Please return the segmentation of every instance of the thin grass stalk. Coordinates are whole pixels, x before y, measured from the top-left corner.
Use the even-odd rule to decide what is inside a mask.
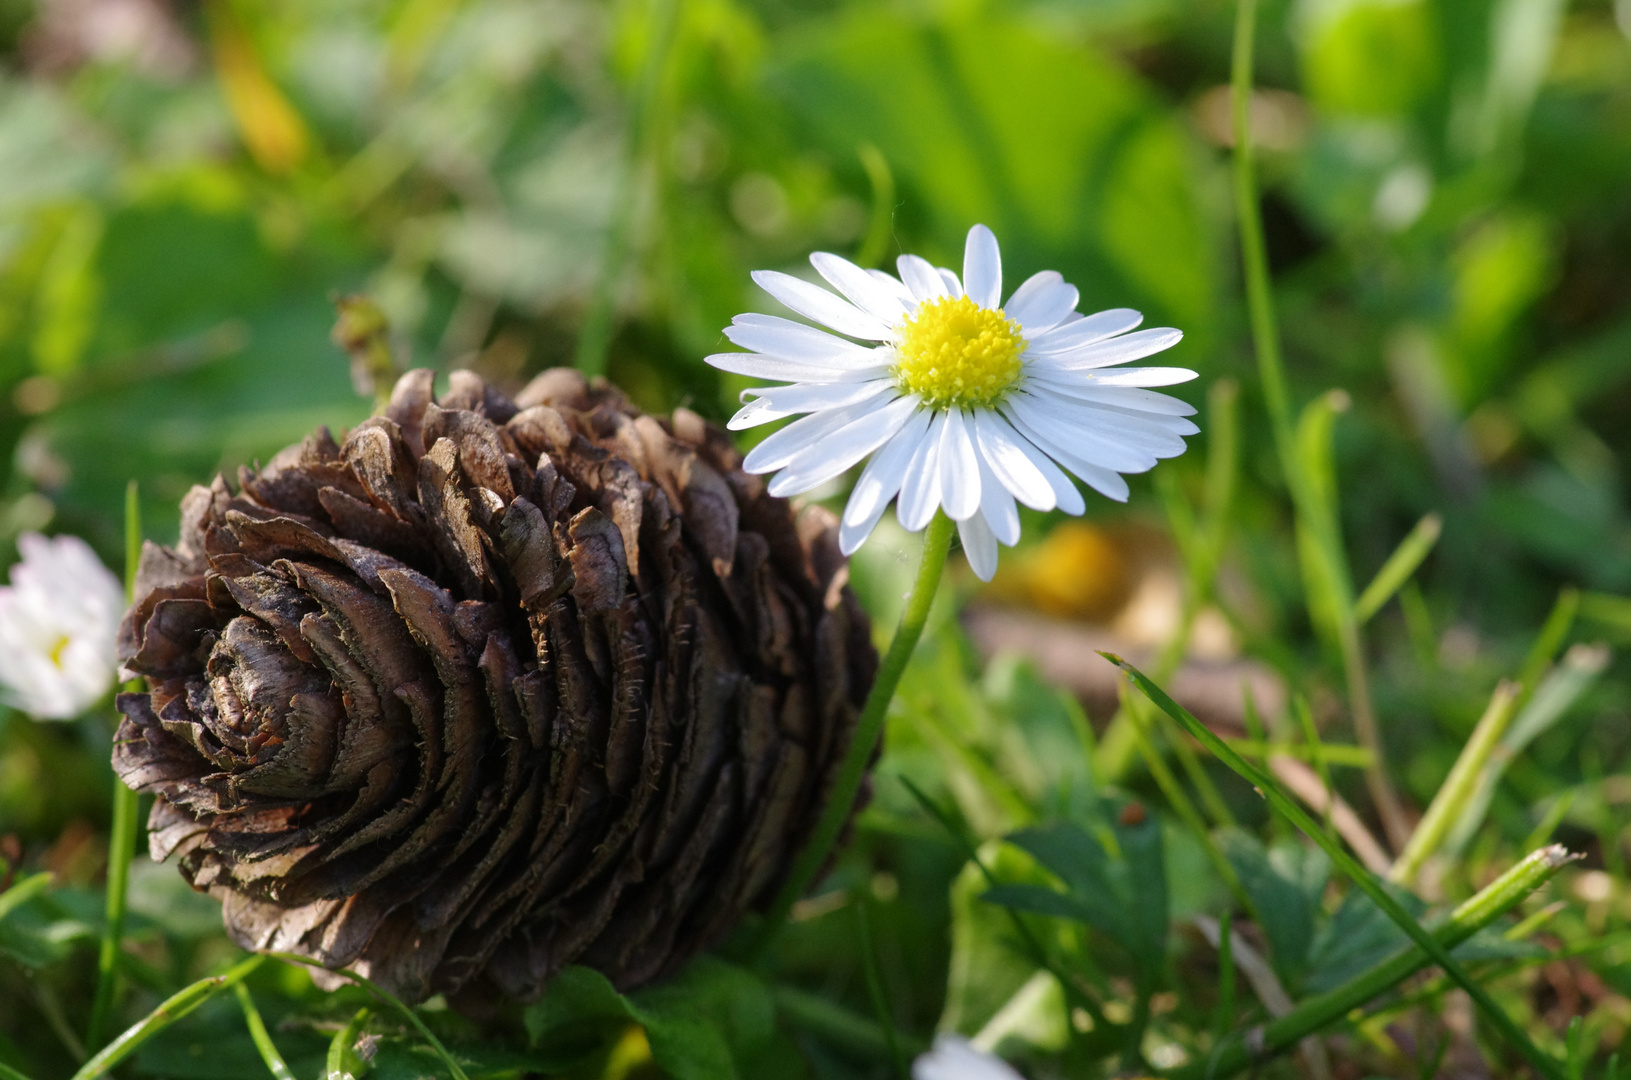
[[[275,1080],[297,1080],[273,1042],[261,1016],[246,986],[241,981],[232,987],[242,1011],[253,1042]]]
[[[1301,726],[1304,739],[1308,746],[1312,763],[1326,794],[1325,805],[1322,815],[1324,828],[1328,837],[1336,838],[1334,819],[1338,796],[1331,777],[1327,758],[1312,713],[1304,696],[1298,693],[1293,703],[1293,710]],[[1266,759],[1264,765],[1270,765]]]
[[[1254,785],[1274,809],[1320,846],[1340,869],[1449,976],[1466,991],[1490,1024],[1548,1080],[1565,1080],[1558,1062],[1538,1049],[1479,983],[1470,978],[1444,947],[1380,885],[1341,845],[1331,840],[1312,817],[1287,795],[1273,778],[1247,762],[1132,665],[1111,653],[1100,653],[1130,677],[1138,688],[1172,718],[1178,721],[1230,768]],[[1487,889],[1457,909],[1471,919],[1488,911],[1490,920],[1506,908],[1497,905],[1508,894],[1505,890],[1492,898]],[[1524,861],[1557,862],[1548,868],[1547,876],[1569,860],[1561,846],[1537,853]],[[1513,896],[1511,904],[1523,897]]]
[[[1413,883],[1422,865],[1439,848],[1477,790],[1479,778],[1511,721],[1522,690],[1518,684],[1503,680],[1498,686],[1476,727],[1388,875],[1390,880],[1407,886]]]
[[[865,142],[858,147],[858,156],[867,175],[872,191],[872,211],[867,231],[855,259],[858,265],[872,269],[884,260],[893,234],[893,215],[896,199],[896,186],[892,170],[882,152],[873,143]]]
[[[1237,224],[1250,322],[1259,371],[1278,454],[1300,520],[1311,530],[1332,570],[1342,560],[1340,538],[1333,534],[1334,522],[1322,528],[1310,482],[1302,466],[1291,419],[1291,402],[1285,378],[1260,211],[1251,141],[1250,121],[1256,0],[1238,0],[1232,55],[1233,166]],[[1351,596],[1342,596],[1337,613],[1337,642],[1345,671],[1351,714],[1360,743],[1372,752],[1376,761],[1366,771],[1366,782],[1394,847],[1404,844],[1408,831],[1401,806],[1387,776],[1369,690],[1367,667]]]
[[[0,1080],[31,1080],[31,1078],[17,1070],[0,1062]]]
[[[854,904],[858,935],[858,946],[861,952],[864,976],[872,1004],[885,1038],[890,1057],[899,1080],[911,1080],[908,1062],[897,1037],[895,1024],[879,970],[865,895],[857,892]]]
[[[468,1076],[446,1047],[422,1021],[415,1010],[378,985],[353,971],[328,969],[316,960],[290,953],[270,952],[264,955],[283,961],[336,974],[366,989],[406,1020],[428,1044],[449,1070],[453,1080],[469,1080]]]
[[[86,1045],[99,1045],[115,1000],[125,917],[128,901],[129,869],[134,856],[139,830],[139,795],[115,774],[113,781],[111,834],[109,843],[103,931],[99,942],[97,983],[86,1031]],[[125,501],[125,590],[127,603],[133,602],[137,569],[140,561],[142,540],[138,483],[133,479],[127,485]],[[139,680],[132,680],[124,689],[140,690]]]
[[[651,0],[652,11],[645,21],[651,36],[629,111],[622,172],[612,202],[612,214],[599,267],[576,348],[575,365],[588,376],[604,374],[615,319],[618,287],[627,267],[643,171],[651,153],[651,132],[669,56],[681,16],[682,0]]]
[[[264,962],[264,956],[252,956],[236,965],[224,974],[201,979],[173,995],[154,1010],[104,1047],[73,1076],[72,1080],[88,1080],[105,1075],[151,1037],[186,1016],[222,991],[236,985]]]
[[[1396,548],[1363,591],[1355,603],[1355,617],[1361,625],[1369,621],[1410,578],[1433,549],[1442,532],[1442,520],[1438,514],[1429,514],[1424,516]]]
[[[759,956],[785,922],[794,904],[805,894],[828,859],[850,814],[868,764],[882,734],[889,706],[926,623],[939,585],[956,525],[939,510],[924,531],[924,541],[917,574],[894,635],[863,708],[843,764],[829,794],[827,804],[749,949],[749,956]]]

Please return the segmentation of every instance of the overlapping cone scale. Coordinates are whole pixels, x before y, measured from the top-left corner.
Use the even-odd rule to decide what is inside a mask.
[[[153,858],[177,857],[187,880],[221,900],[230,935],[247,949],[291,951],[364,974],[409,1000],[468,989],[526,998],[566,964],[589,964],[625,988],[659,977],[726,934],[750,908],[768,903],[823,806],[876,668],[867,622],[850,594],[831,516],[815,507],[798,514],[746,473],[725,434],[682,409],[666,420],[643,414],[610,386],[561,369],[540,375],[512,401],[463,371],[436,402],[428,370],[403,376],[387,409],[336,441],[324,429],[239,478],[237,493],[221,477],[185,497],[177,548],[145,547],[134,605],[120,629],[120,659],[148,680],[150,693],[124,694],[113,764],[127,785],[157,795],[149,824]]]

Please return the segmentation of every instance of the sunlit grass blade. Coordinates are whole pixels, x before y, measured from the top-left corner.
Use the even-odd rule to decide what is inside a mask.
[[[1442,519],[1436,514],[1428,514],[1422,518],[1389,557],[1355,602],[1355,615],[1360,625],[1368,622],[1414,573],[1437,543],[1442,530]]]
[[[128,895],[129,871],[139,832],[139,795],[115,775],[112,784],[112,822],[109,842],[103,928],[98,950],[98,979],[86,1032],[86,1044],[93,1047],[99,1044],[114,1002],[119,976],[119,965]],[[142,543],[139,490],[134,478],[127,484],[125,499],[125,590],[127,603],[133,602]],[[140,690],[140,680],[133,680],[125,689]]]
[[[99,1051],[73,1076],[72,1080],[88,1080],[105,1075],[151,1037],[186,1016],[222,991],[234,986],[264,962],[264,956],[253,956],[236,965],[224,974],[201,979],[179,991]]]
[[[353,1048],[372,1014],[369,1009],[363,1008],[358,1011],[347,1024],[332,1039],[327,1053],[324,1080],[354,1080],[364,1071],[364,1067],[358,1058]]]
[[[443,1044],[422,1021],[415,1010],[381,987],[364,977],[348,970],[331,970],[314,960],[291,953],[274,952],[265,954],[282,961],[336,974],[366,989],[409,1023],[427,1043],[448,1069],[453,1080],[469,1080],[467,1074]]]
[[[1329,838],[1319,824],[1282,790],[1274,779],[1246,761],[1134,667],[1113,654],[1100,653],[1130,677],[1141,691],[1200,741],[1223,762],[1259,790],[1272,807],[1327,852],[1337,866],[1448,975],[1465,990],[1492,1026],[1548,1080],[1562,1080],[1563,1074],[1558,1062],[1538,1049],[1518,1025],[1514,1023],[1480,984],[1470,978],[1444,947],[1409,914],[1342,846]],[[1559,867],[1566,856],[1559,847],[1555,858]]]
[[[242,1010],[254,1044],[275,1080],[295,1080],[294,1076],[274,1044],[252,997],[242,981],[234,985],[233,990]]]
[[[14,911],[49,888],[53,876],[48,870],[31,875],[16,882],[3,893],[0,893],[0,922]]]
[[[1439,847],[1474,795],[1479,777],[1512,719],[1520,693],[1520,686],[1503,680],[1497,687],[1486,709],[1446,778],[1389,873],[1390,880],[1407,886],[1413,883],[1422,865]]]
[[[1488,811],[1496,786],[1508,765],[1522,753],[1532,741],[1556,724],[1602,675],[1610,659],[1606,648],[1578,645],[1571,648],[1561,663],[1547,673],[1532,696],[1520,694],[1520,701],[1527,697],[1479,773],[1473,792],[1466,800],[1442,844],[1447,853],[1458,853],[1468,844]]]

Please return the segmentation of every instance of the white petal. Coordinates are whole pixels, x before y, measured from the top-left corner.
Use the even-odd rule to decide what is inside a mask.
[[[1173,367],[1124,368],[1113,372],[1095,372],[1091,377],[1096,384],[1107,386],[1134,387],[1147,387],[1173,385],[1195,379],[1198,373],[1189,369]]]
[[[1014,498],[998,480],[985,459],[981,457],[981,495],[980,514],[1000,543],[1011,547],[1019,541],[1021,530],[1020,520]]]
[[[1017,304],[1012,300],[1004,312],[1019,323],[1028,339],[1055,326],[1073,310],[1079,299],[1079,293],[1075,286],[1062,282],[1043,286]]]
[[[973,572],[981,581],[990,581],[996,571],[998,559],[997,539],[981,514],[976,513],[964,520],[958,521],[958,530],[965,556]]]
[[[776,316],[751,313],[735,316],[732,325],[724,330],[725,336],[738,346],[785,360],[809,362],[832,367],[865,367],[877,362],[877,348],[861,346],[818,329]]]
[[[1085,433],[1131,447],[1147,450],[1159,457],[1171,457],[1183,453],[1186,447],[1180,434],[1164,426],[1167,422],[1193,426],[1189,421],[1177,418],[1141,417],[1063,398],[1040,398],[1027,392],[1028,397],[1068,430]]]
[[[1182,338],[1182,331],[1170,328],[1152,328],[1078,347],[1067,351],[1037,352],[1034,362],[1041,368],[1060,371],[1078,371],[1113,366],[1144,358],[1172,347]]]
[[[904,254],[897,259],[897,268],[900,272],[902,280],[919,303],[954,295],[948,289],[947,283],[930,263],[916,255]]]
[[[1072,457],[1123,473],[1139,473],[1155,466],[1156,454],[1140,440],[1122,436],[1122,432],[1106,432],[1086,426],[1074,413],[1023,393],[1013,393],[1003,404],[1003,414],[1011,419],[1018,417],[1031,427],[1031,431],[1040,432],[1072,452]]]
[[[1076,376],[1039,374],[1033,366],[1026,369],[1026,386],[1034,385],[1084,401],[1100,403],[1135,412],[1187,418],[1196,414],[1194,407],[1178,398],[1148,390],[1122,387],[1107,387],[1095,382],[1087,382]]]
[[[953,271],[944,267],[936,269],[948,291],[948,295],[954,298],[964,296],[964,290],[961,282]]]
[[[898,297],[909,310],[916,306],[917,299],[909,288],[898,278],[882,270],[874,269],[867,269],[867,274],[892,294]]]
[[[874,412],[881,403],[869,400],[848,407],[817,412],[799,419],[770,435],[749,452],[743,462],[743,470],[752,473],[767,473],[786,467],[807,448],[824,439],[853,421]]]
[[[939,460],[941,487],[941,503],[952,520],[962,521],[977,511],[980,505],[980,477],[979,462],[963,411],[959,407],[948,410],[942,432]]]
[[[1058,443],[1017,416],[1010,416],[1017,430],[1041,452],[1056,461],[1106,496],[1119,501],[1127,501],[1128,489],[1125,480],[1115,471],[1085,460],[1065,446]],[[1073,514],[1082,510],[1071,510],[1061,498],[1060,507]]]
[[[916,449],[903,477],[897,509],[897,519],[908,532],[921,531],[927,524],[940,504],[939,451],[946,414],[942,412],[934,415],[930,428]]]
[[[1004,311],[1012,316],[1014,309],[1028,303],[1041,291],[1049,286],[1063,283],[1063,277],[1058,271],[1044,270],[1034,274],[1023,282],[1009,298],[1004,306]]]
[[[978,409],[974,415],[974,428],[978,451],[983,463],[1006,489],[1031,508],[1042,511],[1053,510],[1057,504],[1053,488],[1042,472],[1020,446],[1022,439],[1000,415],[989,409]]]
[[[1072,459],[1119,472],[1143,472],[1154,466],[1157,460],[1155,453],[1141,446],[1131,444],[1117,435],[1104,434],[1085,428],[1026,394],[1014,394],[1003,403],[1003,413],[1034,441],[1037,433],[1048,439],[1057,447],[1066,448]],[[1052,456],[1075,471],[1072,462],[1049,450]]]
[[[760,287],[795,312],[847,335],[861,339],[881,341],[890,337],[890,328],[872,315],[867,314],[841,298],[809,282],[775,271],[754,271],[751,276]]]
[[[1142,322],[1142,314],[1131,309],[1110,309],[1077,319],[1067,319],[1054,329],[1042,334],[1031,343],[1031,352],[1050,353],[1068,351],[1133,330]]]
[[[804,362],[792,361],[750,352],[718,353],[705,357],[705,362],[722,371],[758,378],[786,382],[822,383],[864,381],[883,377],[889,373],[889,364],[879,364],[863,368],[849,368],[827,367]]]
[[[867,464],[852,491],[844,512],[840,532],[840,549],[846,555],[852,554],[872,532],[890,501],[900,489],[908,466],[927,434],[933,414],[928,410],[920,408],[911,414],[901,429]]]
[[[898,392],[891,379],[877,379],[865,382],[824,383],[800,383],[788,386],[757,387],[742,391],[745,398],[751,396],[758,399],[735,415],[727,426],[733,431],[787,416],[841,408],[869,401]],[[745,413],[759,405],[765,406],[763,410],[753,412],[749,420],[742,419]]]
[[[962,279],[967,294],[974,303],[992,310],[999,309],[1001,302],[1001,259],[998,244],[990,229],[980,223],[970,229],[965,244],[965,254]]]
[[[1086,504],[1078,488],[1057,464],[1044,452],[1020,433],[1015,432],[1021,450],[1043,475],[1052,489],[1058,509],[1068,514],[1079,515],[1085,512]]]
[[[1134,423],[1143,427],[1185,437],[1200,433],[1198,426],[1184,416],[1147,411],[1117,403],[1113,398],[1087,396],[1078,392],[1083,388],[1077,386],[1054,384],[1042,379],[1030,378],[1024,384],[1024,391],[1040,398],[1062,401],[1089,411],[1087,415],[1101,414],[1119,423]],[[1143,392],[1128,388],[1110,387],[1103,390],[1106,395],[1135,393]]]
[[[930,1051],[917,1057],[912,1065],[911,1080],[1022,1080],[1018,1073],[1000,1059],[977,1049],[959,1035],[943,1033],[937,1036]]]
[[[919,400],[915,395],[896,399],[882,408],[861,416],[823,439],[774,477],[768,485],[769,494],[778,497],[789,497],[803,493],[842,474],[893,436],[918,408]]]
[[[908,305],[897,293],[884,287],[859,266],[839,256],[824,252],[815,252],[810,257],[811,263],[818,273],[858,307],[887,326],[895,326],[910,310]]]

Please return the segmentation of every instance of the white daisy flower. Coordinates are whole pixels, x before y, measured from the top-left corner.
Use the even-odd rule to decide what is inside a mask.
[[[1193,380],[1195,371],[1172,367],[1117,367],[1172,347],[1183,335],[1176,329],[1136,330],[1143,317],[1127,308],[1080,315],[1078,291],[1053,270],[1034,274],[1003,303],[999,245],[989,228],[977,224],[968,233],[962,278],[915,255],[900,256],[898,278],[823,252],[811,255],[813,267],[840,295],[781,272],[756,271],[753,280],[788,308],[837,334],[775,316],[744,313],[723,333],[748,352],[710,355],[706,361],[721,370],[788,384],[744,391],[745,405],[727,425],[735,431],[805,413],[755,447],[743,462],[747,472],[775,473],[768,490],[779,497],[800,494],[832,480],[871,455],[854,488],[843,516],[839,542],[846,555],[857,549],[898,496],[897,517],[908,532],[922,530],[941,507],[956,524],[970,565],[979,577],[989,581],[997,565],[997,543],[1013,546],[1021,533],[1016,504],[1081,514],[1086,506],[1068,471],[1110,499],[1127,500],[1125,473],[1140,473],[1185,450],[1184,436],[1197,433],[1188,404],[1146,388]]]
[[[78,716],[101,699],[116,679],[116,631],[125,606],[124,588],[84,541],[75,536],[46,537],[29,532],[18,539],[22,560],[11,568],[11,586],[0,586],[0,680],[8,703],[39,718],[64,719]]]
[[[912,1068],[912,1080],[1022,1080],[1019,1073],[1001,1059],[977,1049],[965,1039],[955,1035],[943,1034],[937,1037],[930,1052],[920,1055],[914,1062]]]

